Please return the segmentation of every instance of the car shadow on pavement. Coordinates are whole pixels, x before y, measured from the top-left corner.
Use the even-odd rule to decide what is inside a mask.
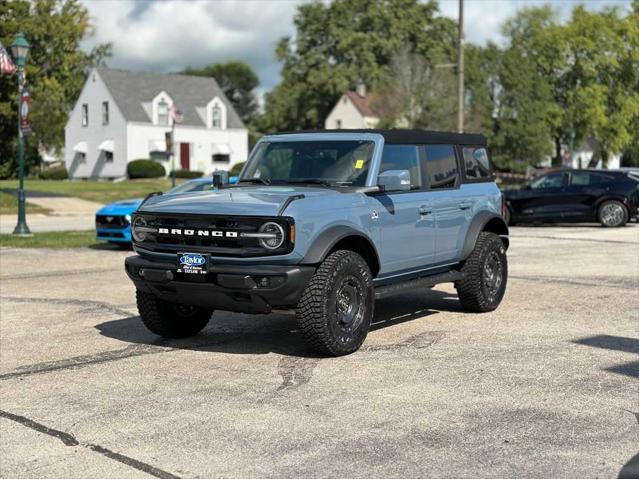
[[[576,344],[584,345],[588,346],[617,351],[632,353],[639,355],[639,339],[618,336],[604,335],[596,335],[572,341]],[[639,360],[627,363],[621,364],[605,368],[605,370],[635,378],[639,378]]]
[[[314,358],[320,357],[309,348],[297,327],[295,316],[290,312],[277,312],[271,315],[248,315],[224,312],[216,312],[208,326],[195,337],[185,339],[173,340],[160,338],[146,329],[138,316],[133,316],[104,322],[95,326],[101,335],[128,343],[169,348],[233,354],[263,354],[274,353],[288,356]],[[461,308],[455,295],[435,290],[400,295],[380,301],[376,305],[376,311],[371,327],[371,333],[388,327],[436,314],[441,311],[460,312]]]

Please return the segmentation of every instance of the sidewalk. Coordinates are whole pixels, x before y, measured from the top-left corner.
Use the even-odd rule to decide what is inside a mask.
[[[27,201],[31,204],[37,205],[50,210],[49,215],[39,214],[27,214],[27,224],[32,232],[63,231],[74,231],[91,230],[95,228],[95,213],[103,206],[99,203],[72,197],[46,196],[27,195]],[[12,214],[8,215],[0,215],[0,234],[12,233],[17,221],[17,215]]]

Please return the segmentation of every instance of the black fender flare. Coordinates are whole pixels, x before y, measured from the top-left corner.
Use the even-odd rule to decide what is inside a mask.
[[[344,225],[337,225],[328,228],[320,233],[308,249],[301,264],[318,264],[322,262],[328,254],[339,242],[345,238],[355,236],[363,239],[370,245],[376,257],[377,264],[379,265],[379,253],[373,241],[364,233],[350,226]]]
[[[479,234],[485,229],[487,224],[491,221],[490,231],[499,235],[506,249],[508,248],[509,244],[508,233],[509,235],[508,227],[502,216],[493,212],[487,211],[480,211],[473,219],[468,229],[462,250],[461,256],[461,260],[465,260],[470,254],[474,248]]]

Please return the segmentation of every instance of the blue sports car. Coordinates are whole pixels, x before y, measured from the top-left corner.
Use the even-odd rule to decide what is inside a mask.
[[[131,235],[130,224],[131,216],[137,209],[144,199],[132,199],[117,201],[106,205],[96,213],[96,236],[98,240],[102,240],[117,244],[127,244],[131,243]],[[203,177],[188,181],[176,186],[164,194],[176,194],[213,189],[212,177]],[[228,180],[232,184],[238,181],[235,175]]]

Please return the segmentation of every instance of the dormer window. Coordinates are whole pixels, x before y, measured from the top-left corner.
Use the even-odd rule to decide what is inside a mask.
[[[158,103],[158,124],[161,125],[169,125],[169,105],[166,101],[162,100]]]
[[[214,128],[222,128],[222,113],[221,109],[218,105],[214,105],[211,110],[211,127]]]
[[[227,125],[227,111],[225,103],[218,97],[214,97],[206,106],[206,124],[208,128],[221,129],[226,129]]]

